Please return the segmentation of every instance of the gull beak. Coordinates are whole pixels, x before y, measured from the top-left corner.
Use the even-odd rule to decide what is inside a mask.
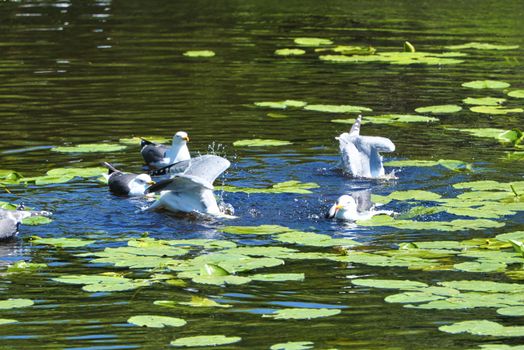
[[[188,142],[190,141],[190,139],[188,136],[183,138],[186,142]]]
[[[328,213],[326,213],[325,218],[329,219],[334,218],[339,209],[340,209],[344,206],[342,206],[338,204],[334,204],[330,209]]]
[[[157,182],[153,181],[150,181],[146,183],[149,185],[153,185]]]

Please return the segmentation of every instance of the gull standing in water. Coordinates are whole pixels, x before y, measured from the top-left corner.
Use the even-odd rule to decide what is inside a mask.
[[[353,177],[368,178],[381,178],[385,177],[385,173],[381,156],[378,152],[394,152],[395,146],[391,140],[385,137],[371,136],[361,136],[360,133],[362,118],[359,114],[349,133],[344,133],[336,138],[339,142],[339,146],[341,155],[341,159],[344,171],[349,172]]]
[[[117,195],[124,196],[143,196],[147,188],[155,183],[148,174],[141,174],[125,173],[117,169],[112,165],[106,162],[102,162],[103,165],[108,168],[108,174],[103,176],[108,180],[108,185],[111,192]]]
[[[23,205],[21,205],[15,210],[10,210],[0,209],[0,241],[9,239],[13,238],[17,235],[19,230],[19,226],[24,218],[35,216],[50,216],[52,213],[45,211],[25,211]]]
[[[336,202],[325,216],[325,217],[330,219],[333,218],[349,221],[368,220],[372,218],[373,216],[382,214],[391,215],[395,212],[391,211],[385,210],[375,210],[375,205],[371,200],[371,194],[369,190],[360,191],[354,192],[350,195],[343,195],[338,198]]]
[[[165,209],[174,212],[195,212],[219,216],[223,214],[218,205],[213,192],[214,187],[212,182],[219,176],[230,166],[230,162],[226,159],[215,155],[204,155],[175,165],[181,169],[186,169],[181,173],[175,174],[169,179],[160,181],[148,188],[147,193],[160,192],[160,198],[145,210]]]
[[[161,144],[157,144],[142,138],[140,152],[146,164],[150,167],[156,169],[178,162],[188,160],[191,158],[187,144],[189,137],[187,133],[183,131],[179,131],[173,136],[171,148]]]

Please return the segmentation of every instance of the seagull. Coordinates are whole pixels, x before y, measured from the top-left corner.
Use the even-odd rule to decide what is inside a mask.
[[[387,138],[374,136],[360,136],[360,130],[362,118],[360,114],[352,127],[349,133],[344,133],[335,139],[339,140],[339,146],[343,168],[354,177],[367,178],[385,178],[385,173],[382,161],[382,157],[378,152],[394,152],[395,146],[391,140]]]
[[[178,131],[173,137],[171,148],[161,144],[157,144],[141,138],[141,154],[146,164],[153,168],[159,168],[182,161],[189,160],[191,157],[187,145],[189,138],[187,133],[183,131]]]
[[[50,216],[52,212],[44,211],[25,211],[22,204],[18,206],[17,210],[10,210],[0,209],[0,241],[9,239],[13,238],[17,235],[19,230],[19,226],[24,218],[35,216]]]
[[[122,196],[143,196],[147,188],[155,183],[148,174],[141,174],[125,173],[117,169],[112,165],[106,162],[102,162],[103,165],[108,168],[108,174],[103,176],[107,178],[109,188],[112,193]]]
[[[349,221],[368,220],[372,218],[373,216],[382,214],[391,215],[395,213],[393,211],[383,210],[375,210],[375,206],[371,201],[371,194],[369,190],[360,191],[354,192],[350,195],[343,195],[338,198],[336,202],[325,216],[326,218],[330,219],[334,218]]]
[[[145,210],[153,210],[164,209],[175,212],[195,212],[219,216],[223,214],[218,205],[213,192],[214,187],[212,182],[230,166],[230,162],[226,159],[215,155],[205,155],[182,162],[178,166],[186,168],[183,172],[174,175],[168,179],[160,181],[156,184],[148,188],[146,192],[150,193],[155,192],[160,192],[160,198]]]

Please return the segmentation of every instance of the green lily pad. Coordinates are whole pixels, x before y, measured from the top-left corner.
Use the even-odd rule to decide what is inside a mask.
[[[289,118],[288,116],[280,113],[268,113],[266,114],[269,118],[278,119],[284,119]]]
[[[463,98],[463,103],[470,105],[492,106],[498,106],[505,102],[507,100],[503,98],[489,97],[476,98],[472,97],[468,97],[464,99]]]
[[[497,309],[497,313],[501,315],[508,316],[524,316],[524,306],[508,306],[510,307],[506,307]]]
[[[490,281],[482,280],[461,280],[456,281],[451,281],[439,282],[438,284],[445,287],[456,289],[463,291],[471,291],[493,293],[520,293],[524,292],[524,285],[516,283],[507,283]]]
[[[422,64],[429,65],[439,65],[458,64],[464,62],[456,57],[462,57],[467,54],[456,52],[449,52],[440,54],[424,52],[382,52],[374,55],[353,55],[349,56],[345,55],[323,55],[319,56],[319,59],[330,62],[341,63],[358,63],[379,62],[400,65]]]
[[[25,299],[17,298],[19,299],[14,299],[0,300],[0,310],[2,310],[18,308],[26,307],[34,305],[34,301],[33,301],[29,299]]]
[[[303,101],[295,100],[286,100],[282,101],[256,102],[253,104],[258,107],[267,108],[279,109],[296,108],[301,108],[307,105],[307,102]]]
[[[0,325],[15,323],[19,322],[18,321],[13,319],[8,319],[0,318]]]
[[[183,326],[187,323],[185,320],[178,318],[164,316],[150,315],[136,315],[138,316],[133,316],[128,319],[127,322],[141,327],[158,328],[163,328],[166,326],[179,327]]]
[[[177,304],[184,305],[194,307],[213,307],[228,308],[232,307],[232,305],[226,304],[222,304],[218,303],[212,299],[195,296],[192,296],[191,301],[187,302],[180,302]]]
[[[445,46],[446,49],[455,50],[471,49],[486,50],[507,50],[518,49],[520,45],[500,45],[487,43],[475,42],[470,42],[465,44]]]
[[[315,183],[302,183],[299,181],[292,180],[284,182],[275,184],[268,188],[253,188],[230,186],[222,186],[221,189],[226,192],[241,192],[250,194],[255,193],[274,193],[272,194],[281,193],[311,194],[310,189],[319,188],[319,185]]]
[[[445,296],[430,294],[432,293],[426,293],[422,288],[422,292],[407,292],[391,295],[385,298],[384,300],[389,303],[418,303],[444,299],[446,298]]]
[[[170,343],[171,346],[180,347],[207,347],[224,345],[236,343],[241,341],[243,339],[240,337],[228,337],[224,335],[201,335],[203,336],[198,336],[179,338],[175,340]]]
[[[360,243],[348,238],[343,238],[335,239],[328,235],[323,234],[319,234],[311,232],[297,231],[292,231],[290,232],[284,233],[277,235],[274,239],[281,242],[293,244],[299,244],[307,246],[323,247],[340,246],[351,246],[360,245]]]
[[[445,326],[438,327],[441,331],[454,334],[463,333],[467,333],[475,335],[505,337],[520,337],[524,336],[524,326],[504,326],[496,322],[485,320],[473,320],[469,321],[464,321]]]
[[[302,55],[306,53],[307,52],[301,49],[295,49],[285,48],[283,49],[279,49],[274,52],[276,55],[283,56],[293,56]]]
[[[340,45],[335,47],[329,48],[317,48],[316,47],[315,52],[325,52],[329,51],[337,53],[344,55],[352,55],[356,54],[363,55],[371,55],[375,53],[376,49],[370,46],[366,47],[346,45]]]
[[[450,130],[454,130],[464,132],[477,137],[488,138],[500,139],[500,135],[507,131],[508,130],[493,128],[473,128],[467,129],[447,128]]]
[[[477,89],[501,89],[506,88],[510,86],[510,84],[502,81],[488,80],[475,80],[477,81],[472,81],[463,83],[462,86],[465,87]]]
[[[145,136],[143,137],[139,137],[123,138],[119,139],[119,142],[128,145],[140,145],[140,144],[143,138],[147,140],[158,144],[171,143],[172,139],[171,138],[156,136]]]
[[[294,342],[280,343],[272,345],[269,350],[301,350],[312,349],[314,344],[313,342],[307,341],[296,341]]]
[[[360,278],[358,279],[352,279],[351,283],[358,286],[368,287],[375,288],[394,289],[409,290],[415,290],[428,287],[426,283],[416,281],[406,280],[379,279],[368,279]]]
[[[67,153],[88,153],[114,152],[122,150],[127,146],[119,144],[101,143],[94,143],[92,144],[82,144],[74,146],[60,146],[52,148],[51,150],[56,152]]]
[[[305,277],[306,276],[302,273],[270,273],[266,274],[258,274],[250,276],[251,279],[257,281],[271,282],[292,281],[303,281]]]
[[[246,234],[267,235],[277,234],[292,231],[294,231],[290,228],[278,225],[262,225],[258,226],[227,226],[220,229],[220,231],[231,234],[238,234],[242,235]]]
[[[524,90],[514,90],[510,92],[508,92],[508,96],[516,98],[524,98]]]
[[[312,111],[332,113],[360,113],[366,111],[372,111],[372,109],[365,107],[360,106],[344,105],[338,105],[316,104],[310,104],[306,106],[305,105],[304,110],[308,110]]]
[[[499,106],[474,106],[469,109],[473,112],[484,114],[503,115],[510,113],[523,113],[524,109],[520,108],[506,108]]]
[[[367,116],[363,118],[362,123],[365,124],[369,123],[376,124],[391,124],[400,123],[435,122],[440,120],[437,118],[417,115],[399,114],[386,114],[388,115],[371,116]],[[348,119],[334,119],[330,121],[334,123],[347,124],[353,125],[355,121],[353,117]]]
[[[19,173],[15,171],[11,170],[0,169],[0,184],[15,184],[19,183],[19,180],[24,177]]]
[[[432,167],[438,165],[439,163],[438,161],[424,160],[397,160],[393,161],[389,161],[384,163],[385,166],[400,167]]]
[[[317,318],[333,316],[338,314],[342,311],[339,309],[330,309],[298,308],[288,308],[284,309],[278,310],[271,314],[264,314],[263,317],[267,317],[277,319],[313,319]]]
[[[258,147],[279,146],[290,145],[293,143],[289,141],[270,139],[243,139],[245,140],[240,140],[233,142],[233,146],[240,147],[244,146],[247,147]]]
[[[47,264],[39,263],[34,263],[23,261],[19,261],[14,263],[7,268],[7,273],[22,273],[38,271],[47,267]]]
[[[300,37],[294,39],[295,44],[300,45],[298,46],[315,47],[334,44],[333,43],[330,39],[319,38],[309,37]]]
[[[438,105],[423,107],[416,108],[415,111],[418,113],[422,113],[443,114],[449,114],[458,112],[462,110],[461,106],[448,104],[449,105]]]
[[[215,56],[215,52],[214,52],[210,50],[191,50],[183,53],[184,56],[194,58],[200,58],[204,57],[206,58]]]
[[[515,232],[511,232],[497,235],[495,238],[500,241],[509,242],[512,240],[515,240],[524,241],[524,231],[513,231]]]
[[[454,268],[461,271],[470,272],[481,272],[485,273],[494,272],[504,272],[507,266],[505,263],[493,261],[479,261],[477,262],[466,262],[455,264]]]
[[[97,241],[95,240],[88,240],[72,238],[45,238],[37,236],[30,237],[30,241],[35,244],[39,245],[41,244],[54,246],[60,248],[74,248],[86,246]]]
[[[25,218],[22,220],[22,224],[27,225],[35,226],[38,225],[48,224],[52,222],[53,220],[47,217],[41,216],[35,216],[31,217]]]

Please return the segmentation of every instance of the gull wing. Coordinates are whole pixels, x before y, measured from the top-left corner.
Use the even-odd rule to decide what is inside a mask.
[[[8,239],[14,237],[18,231],[18,223],[17,221],[13,219],[8,218],[4,219],[0,219],[0,240]]]
[[[360,136],[360,143],[364,145],[366,145],[370,147],[370,149],[374,149],[379,152],[391,152],[395,151],[395,146],[391,140],[387,138],[383,137],[375,136]]]
[[[352,193],[351,192],[351,197],[353,197],[354,198],[357,205],[357,211],[360,212],[366,212],[373,208],[373,204],[371,200],[371,191],[369,190],[362,190],[360,191],[356,191]]]
[[[356,146],[352,143],[347,143],[341,150],[341,155],[345,170],[350,172],[354,176],[366,176],[367,169],[363,166],[366,162],[369,163],[369,159],[365,153],[359,152]],[[366,157],[368,159],[362,159]]]
[[[172,178],[160,181],[153,185],[149,187],[146,191],[148,193],[166,191],[171,191],[179,193],[184,192],[191,192],[200,191],[204,189],[208,189],[212,190],[214,189],[213,185],[204,179],[196,176],[182,174],[178,174],[173,177]]]

